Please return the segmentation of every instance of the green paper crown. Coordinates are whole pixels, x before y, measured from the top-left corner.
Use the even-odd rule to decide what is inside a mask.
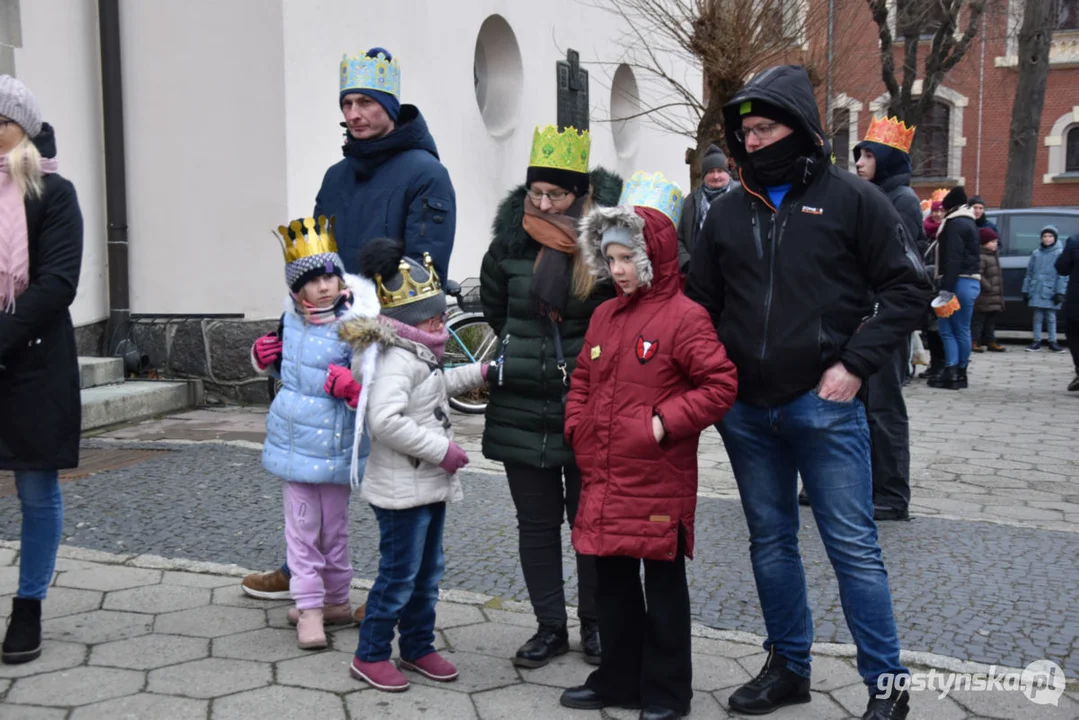
[[[543,128],[535,127],[529,166],[557,169],[585,174],[589,173],[590,135],[588,130],[579,133],[572,125],[561,132],[553,124]]]

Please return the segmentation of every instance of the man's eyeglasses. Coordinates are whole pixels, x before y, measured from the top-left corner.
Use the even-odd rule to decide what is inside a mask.
[[[541,202],[544,197],[546,197],[553,203],[557,203],[562,201],[571,194],[567,191],[561,190],[546,192],[542,192],[535,190],[528,190],[527,194],[533,202],[537,204]]]
[[[773,135],[779,125],[776,121],[769,123],[764,123],[751,127],[744,127],[735,130],[734,135],[738,141],[744,143],[748,135],[752,135],[761,141],[765,141]]]

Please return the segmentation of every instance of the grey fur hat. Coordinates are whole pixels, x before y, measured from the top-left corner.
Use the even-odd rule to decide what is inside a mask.
[[[636,213],[632,206],[617,206],[613,207],[597,207],[590,211],[579,223],[578,245],[592,275],[601,281],[611,278],[603,249],[612,243],[622,245],[635,251],[634,257],[637,268],[638,277],[643,287],[649,287],[654,277],[652,264],[648,257],[644,233],[644,219]]]
[[[28,137],[32,139],[40,133],[42,126],[40,109],[32,93],[21,81],[9,75],[0,75],[0,115],[13,121],[21,127]]]

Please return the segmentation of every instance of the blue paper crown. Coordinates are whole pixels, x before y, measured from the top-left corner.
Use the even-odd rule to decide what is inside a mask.
[[[375,58],[360,54],[356,56],[343,55],[340,67],[340,91],[378,90],[400,98],[401,82],[401,70],[397,59],[388,60],[380,51]]]
[[[618,205],[644,206],[658,210],[670,218],[673,224],[677,227],[681,216],[684,202],[683,192],[678,184],[665,178],[662,173],[647,173],[637,170],[624,184]]]

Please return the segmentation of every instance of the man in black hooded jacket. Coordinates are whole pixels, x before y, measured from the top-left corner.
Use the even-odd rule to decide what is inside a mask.
[[[910,480],[909,420],[902,389],[909,362],[909,343],[903,342],[884,365],[868,379],[867,409],[871,438],[874,515],[876,521],[909,519]],[[888,133],[874,133],[872,127],[866,140],[855,145],[853,150],[858,176],[873,183],[883,191],[897,211],[910,240],[914,241],[920,258],[928,247],[919,198],[910,186],[912,167],[909,153],[898,147],[868,139],[872,137],[885,137]],[[886,119],[879,124],[899,128],[896,120]]]
[[[904,675],[890,593],[873,518],[869,435],[859,390],[918,325],[932,289],[895,210],[880,190],[831,164],[809,75],[800,66],[779,66],[758,73],[723,109],[727,144],[740,169],[741,188],[720,198],[712,207],[691,260],[686,293],[707,309],[739,373],[739,399],[719,426],[737,482],[750,533],[751,559],[768,635],[765,646],[769,653],[763,672],[731,696],[730,708],[738,713],[763,714],[792,703],[808,702],[812,626],[798,541],[797,477],[800,472],[839,584],[844,612],[858,647],[858,668],[871,693]],[[872,695],[864,718],[902,720],[908,713],[909,696],[903,691]]]

